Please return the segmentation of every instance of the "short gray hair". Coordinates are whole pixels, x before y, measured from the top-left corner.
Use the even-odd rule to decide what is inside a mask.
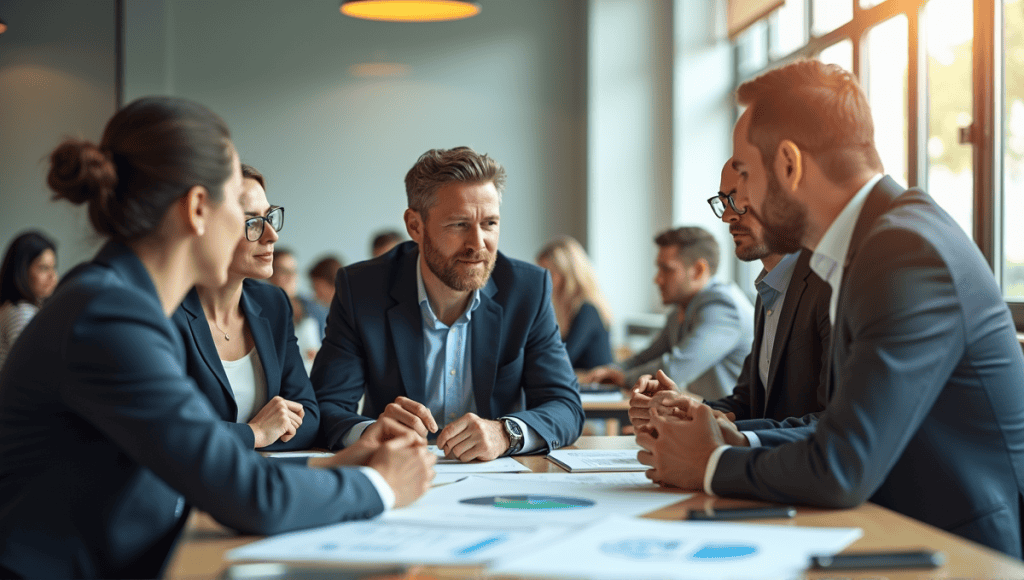
[[[454,182],[473,183],[492,182],[497,190],[499,205],[506,180],[506,172],[500,164],[486,154],[479,154],[470,148],[463,146],[450,149],[432,149],[422,154],[414,165],[405,176],[405,182],[409,208],[419,212],[426,218],[427,211],[436,203],[436,192],[441,186]]]

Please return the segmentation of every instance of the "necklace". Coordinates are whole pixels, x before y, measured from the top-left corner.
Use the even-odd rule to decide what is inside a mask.
[[[220,332],[223,333],[225,341],[230,341],[230,337],[228,333],[221,328],[215,319],[207,319],[209,320],[213,322],[213,323]]]

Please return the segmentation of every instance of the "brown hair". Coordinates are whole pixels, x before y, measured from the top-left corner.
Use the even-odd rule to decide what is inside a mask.
[[[333,283],[338,271],[343,265],[339,259],[333,256],[328,256],[318,261],[309,271],[308,274],[311,279],[321,279]]]
[[[492,181],[497,191],[499,204],[506,180],[506,172],[500,164],[486,154],[479,154],[465,146],[451,149],[432,149],[422,154],[405,176],[405,182],[409,208],[419,212],[425,218],[429,209],[436,203],[436,192],[441,186],[454,182],[475,183]]]
[[[720,253],[719,246],[715,238],[703,228],[692,226],[667,230],[657,235],[654,241],[660,247],[667,247],[674,246],[677,250],[677,254],[688,266],[692,266],[697,260],[703,259],[707,262],[711,274],[714,275],[717,271]]]
[[[835,183],[845,183],[865,167],[882,172],[882,163],[875,147],[873,122],[867,98],[853,74],[834,64],[825,64],[816,60],[800,60],[767,72],[737,88],[738,103],[749,106],[751,120],[747,137],[750,143],[759,149],[766,168],[772,167],[779,143],[784,139],[790,140],[815,159],[828,179]]]
[[[266,190],[265,176],[251,165],[243,163],[241,165],[241,172],[243,179],[251,179],[259,183],[262,188]]]
[[[55,191],[54,199],[65,199],[77,205],[87,203],[90,220],[97,232],[117,241],[126,242],[144,237],[155,229],[170,206],[195,186],[204,186],[214,201],[221,201],[223,184],[231,176],[233,153],[229,131],[223,120],[204,106],[180,98],[151,97],[136,100],[122,108],[108,122],[99,145],[83,140],[67,139],[51,153],[47,184]]]

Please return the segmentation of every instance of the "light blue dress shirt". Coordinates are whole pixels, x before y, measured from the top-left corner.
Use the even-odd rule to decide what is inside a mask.
[[[780,315],[791,280],[799,254],[796,252],[783,257],[771,271],[761,273],[755,281],[755,287],[761,299],[763,310],[764,324],[762,342],[759,355],[758,371],[763,387],[767,389],[770,366]]]

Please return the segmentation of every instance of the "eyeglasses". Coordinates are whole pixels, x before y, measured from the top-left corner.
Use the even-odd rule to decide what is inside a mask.
[[[719,191],[718,195],[712,197],[707,200],[717,218],[720,218],[724,215],[726,207],[726,202],[723,200],[728,200],[728,204],[737,215],[742,215],[747,212],[747,208],[740,209],[737,206],[734,198],[735,192],[727,195]]]
[[[268,212],[266,216],[256,216],[245,220],[245,235],[247,240],[251,242],[256,242],[262,237],[265,228],[265,224],[269,223],[276,233],[282,230],[284,219],[284,208],[279,206],[274,206]]]

